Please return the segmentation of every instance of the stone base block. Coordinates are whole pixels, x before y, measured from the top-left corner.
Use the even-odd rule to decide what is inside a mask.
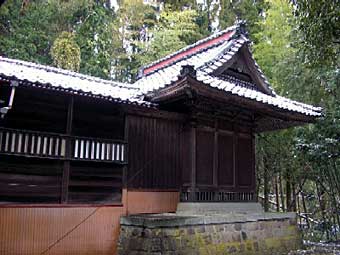
[[[259,254],[263,255],[286,254],[291,250],[298,249],[301,245],[301,238],[296,223],[295,214],[261,213],[263,214],[236,214],[205,216],[188,216],[172,214],[150,215],[135,215],[121,218],[121,229],[118,247],[118,255],[144,255],[148,254],[161,255],[206,255],[210,254],[215,255],[233,254],[238,255],[247,255]]]

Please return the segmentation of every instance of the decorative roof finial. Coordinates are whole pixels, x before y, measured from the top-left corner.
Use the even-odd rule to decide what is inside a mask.
[[[144,67],[142,67],[138,69],[137,76],[136,75],[137,80],[143,78],[144,76]]]
[[[235,23],[236,27],[236,35],[238,36],[242,34],[248,37],[248,33],[246,28],[247,26],[247,22],[245,20],[241,20],[237,19]]]
[[[179,77],[181,78],[183,78],[188,75],[189,75],[194,78],[196,78],[196,71],[193,65],[185,64],[187,65],[182,65],[182,70],[181,68],[180,73]]]

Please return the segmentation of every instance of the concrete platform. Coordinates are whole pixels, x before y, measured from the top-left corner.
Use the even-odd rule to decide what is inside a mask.
[[[222,203],[224,202],[205,202],[207,203],[201,202],[200,203],[194,202],[180,202],[177,207],[177,214],[182,215],[205,215],[228,214],[232,213],[245,214],[260,214],[265,213],[260,203],[252,202],[244,202],[240,203],[234,202]]]

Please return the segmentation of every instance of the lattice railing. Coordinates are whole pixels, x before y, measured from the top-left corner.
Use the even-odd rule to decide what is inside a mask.
[[[114,162],[127,163],[127,142],[114,140],[95,138],[71,136],[60,134],[23,130],[0,128],[0,154],[8,154],[22,156],[62,159],[99,161]],[[66,151],[69,145],[70,151],[68,158]]]
[[[212,191],[210,190],[200,190],[196,191],[182,191],[181,194],[181,202],[252,202],[256,201],[256,197],[254,192],[233,192],[217,190]]]

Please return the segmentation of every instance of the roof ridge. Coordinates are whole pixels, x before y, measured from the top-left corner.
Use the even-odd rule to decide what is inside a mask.
[[[193,48],[199,45],[208,41],[216,38],[224,34],[228,33],[232,31],[236,31],[239,26],[237,25],[233,25],[223,30],[213,34],[207,37],[201,39],[194,43],[187,46],[164,57],[154,61],[140,68],[140,70],[143,70],[151,67],[162,62],[171,58],[177,55]],[[162,69],[162,67],[160,68],[155,70],[149,73],[152,73],[157,70]],[[190,55],[197,53],[197,52],[193,53]]]
[[[225,49],[215,56],[215,58],[214,58],[197,68],[205,72],[206,67],[207,68],[209,68],[213,71],[217,69],[217,65],[216,67],[212,67],[216,62],[217,61],[221,61],[223,64],[228,62],[238,51],[240,47],[236,47],[235,44],[235,43],[239,43],[240,38],[236,38],[238,39],[231,39],[227,41],[227,44]],[[229,53],[234,47],[237,50],[229,54]],[[228,59],[225,57],[227,53],[228,54],[231,56]],[[240,45],[242,46],[246,41],[246,40]],[[225,58],[226,59],[222,61],[223,58]],[[206,71],[208,73],[212,73],[210,72]]]
[[[144,74],[142,78],[145,77],[149,76],[161,70],[169,67],[177,63],[185,60],[193,56],[194,55],[201,53],[208,50],[212,48],[214,48],[223,44],[227,42],[225,41],[221,41],[211,45],[208,47],[198,50],[198,51],[191,54],[187,55],[184,57],[180,59],[176,60],[172,62],[167,65],[160,67],[146,74]]]
[[[93,76],[79,73],[77,72],[64,69],[51,66],[47,65],[39,64],[33,62],[15,59],[8,58],[6,57],[0,56],[0,61],[26,66],[26,67],[39,69],[44,70],[48,72],[53,72],[59,74],[75,77],[82,79],[85,79],[89,81],[98,82],[105,84],[106,84],[117,87],[131,89],[137,90],[138,88],[131,86],[132,84],[123,83],[111,80],[108,80]]]

